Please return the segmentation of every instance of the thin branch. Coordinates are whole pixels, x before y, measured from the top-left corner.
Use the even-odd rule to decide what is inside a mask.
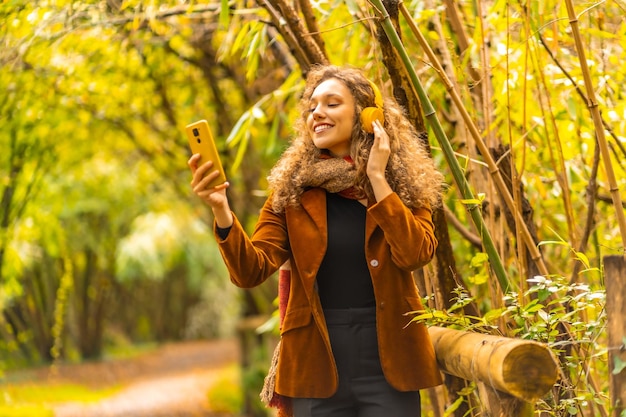
[[[548,141],[548,149],[553,169],[558,183],[562,190],[561,197],[563,201],[568,232],[570,241],[573,246],[578,246],[578,241],[572,204],[570,187],[568,182],[562,143],[554,112],[548,83],[542,70],[544,66],[538,53],[536,55],[536,62],[538,77],[538,96],[544,98],[539,100],[543,119],[549,122],[552,129],[551,133],[546,125],[544,128],[546,140]],[[553,142],[550,140],[553,136]]]
[[[323,30],[319,30],[315,32],[311,32],[303,34],[303,36],[313,36],[322,34],[329,33],[349,27],[358,23],[374,20],[377,18],[374,17],[362,17],[345,24],[340,25],[332,27],[333,28]]]
[[[327,61],[328,57],[325,50],[325,44],[323,38],[319,34],[319,29],[315,15],[313,12],[310,1],[306,0],[298,0],[299,5],[308,31],[311,35],[316,44]]]
[[[610,195],[604,194],[598,194],[597,196],[597,200],[602,202],[610,204],[612,203],[612,199]],[[625,209],[626,209],[626,201],[623,201],[622,204],[622,208]]]

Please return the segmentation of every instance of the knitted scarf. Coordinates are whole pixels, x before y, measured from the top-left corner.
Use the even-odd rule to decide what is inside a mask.
[[[313,164],[303,168],[294,180],[295,185],[303,188],[314,187],[320,187],[331,193],[338,193],[344,197],[352,199],[362,199],[366,197],[364,193],[358,191],[354,186],[356,178],[356,170],[353,161],[349,155],[342,158],[336,158],[322,152],[319,159]]]

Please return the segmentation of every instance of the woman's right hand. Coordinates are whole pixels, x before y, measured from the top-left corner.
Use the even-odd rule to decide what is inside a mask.
[[[200,154],[193,154],[188,161],[188,165],[192,173],[191,185],[193,192],[212,208],[214,214],[219,227],[230,227],[233,221],[226,193],[226,189],[229,187],[229,183],[225,182],[215,187],[208,187],[208,184],[220,174],[216,170],[210,171],[213,167],[213,161],[208,161],[198,167],[198,163],[200,158]]]

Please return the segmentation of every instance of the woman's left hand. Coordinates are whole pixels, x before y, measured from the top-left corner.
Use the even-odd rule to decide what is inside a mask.
[[[375,120],[373,123],[374,137],[374,141],[370,153],[367,166],[367,174],[371,181],[377,177],[381,176],[384,178],[387,165],[391,151],[389,137],[379,120]]]
[[[378,202],[392,192],[390,187],[386,180],[385,173],[391,152],[390,144],[390,140],[388,135],[380,121],[376,120],[373,124],[374,136],[374,140],[369,157],[366,171]]]

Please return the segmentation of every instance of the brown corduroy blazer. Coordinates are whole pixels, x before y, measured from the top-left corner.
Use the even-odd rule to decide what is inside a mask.
[[[288,304],[281,331],[282,340],[277,372],[275,392],[288,397],[326,398],[332,396],[337,389],[338,379],[322,308],[316,289],[316,275],[327,248],[326,191],[317,188],[306,191],[303,195],[300,206],[287,208],[284,213],[274,213],[268,200],[262,210],[252,236],[248,237],[237,218],[226,239],[220,240],[216,233],[221,253],[229,270],[231,282],[240,287],[249,288],[261,284],[287,260],[291,262],[291,286]],[[410,319],[405,313],[423,309],[411,272],[425,265],[431,260],[437,245],[430,210],[425,207],[411,211],[403,204],[397,194],[393,193],[381,201],[369,205],[366,218],[366,256],[375,294],[380,358],[385,377],[394,388],[401,391],[413,391],[441,384],[442,378],[437,366],[434,350],[426,326],[414,323],[407,325]]]

